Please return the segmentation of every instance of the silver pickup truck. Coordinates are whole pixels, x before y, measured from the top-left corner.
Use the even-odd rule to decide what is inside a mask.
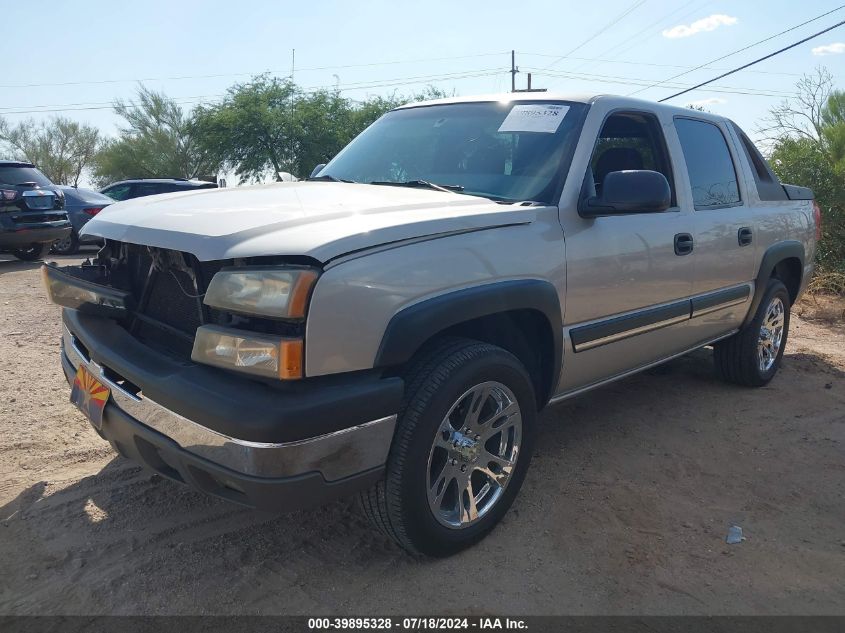
[[[50,299],[65,307],[62,363],[75,402],[115,450],[162,475],[216,496],[259,509],[284,510],[358,492],[363,510],[379,528],[410,552],[444,556],[479,541],[502,518],[519,491],[537,442],[537,414],[543,407],[707,345],[713,345],[716,374],[731,382],[758,387],[772,379],[780,364],[788,332],[790,309],[810,279],[821,217],[810,190],[780,183],[743,131],[724,117],[626,98],[525,93],[413,103],[385,114],[305,182],[160,195],[113,204],[89,222],[83,232],[106,240],[96,259],[78,267],[43,267]]]

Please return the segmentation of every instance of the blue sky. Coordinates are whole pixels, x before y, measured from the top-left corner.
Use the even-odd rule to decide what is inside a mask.
[[[0,114],[13,122],[28,117],[67,116],[96,125],[111,135],[119,121],[107,106],[115,97],[131,97],[139,80],[184,102],[186,108],[218,98],[229,85],[262,71],[290,74],[292,49],[296,49],[295,80],[306,88],[337,85],[347,97],[358,100],[374,94],[411,93],[429,84],[463,95],[509,90],[510,49],[516,49],[519,68],[534,71],[534,85],[567,91],[628,94],[646,85],[672,76],[837,7],[839,2],[780,0],[752,2],[693,0],[606,0],[602,3],[487,0],[483,2],[322,1],[318,2],[244,1],[152,0],[135,4],[97,0],[12,2],[3,7],[4,24],[9,25],[0,41],[0,59],[4,60],[0,91]],[[712,111],[732,117],[753,136],[757,124],[770,107],[792,92],[799,77],[822,63],[833,73],[840,87],[845,87],[845,25],[754,68],[716,82],[719,88],[701,89],[672,102],[681,105],[699,101]],[[770,52],[845,18],[845,9],[707,68],[684,75],[675,81],[691,85]],[[636,95],[657,100],[678,90],[660,85]]]

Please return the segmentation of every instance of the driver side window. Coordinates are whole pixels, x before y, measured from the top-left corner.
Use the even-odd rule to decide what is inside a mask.
[[[593,152],[585,180],[588,197],[594,195],[601,197],[604,180],[609,172],[629,170],[649,170],[658,172],[664,175],[669,183],[672,194],[672,206],[675,206],[675,190],[664,138],[658,120],[652,115],[633,112],[613,113],[606,119]]]

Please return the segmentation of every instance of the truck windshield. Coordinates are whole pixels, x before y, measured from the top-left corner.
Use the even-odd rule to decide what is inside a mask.
[[[538,101],[464,103],[414,107],[389,112],[360,134],[320,172],[319,177],[326,179],[380,184],[435,185],[461,193],[509,202],[529,200],[552,204],[563,179],[576,143],[586,105],[577,103]]]

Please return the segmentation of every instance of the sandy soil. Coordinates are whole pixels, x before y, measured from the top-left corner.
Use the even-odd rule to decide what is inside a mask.
[[[845,614],[845,328],[795,319],[782,371],[766,389],[748,390],[721,384],[712,377],[711,352],[704,350],[543,412],[539,447],[521,494],[503,524],[479,546],[449,560],[416,561],[373,532],[351,501],[281,517],[261,514],[208,498],[117,458],[70,403],[59,363],[60,310],[46,303],[36,265],[0,260],[0,354],[4,375],[0,387],[0,613],[124,614],[229,613],[282,614],[497,613],[520,614]],[[734,522],[742,527],[747,540],[737,545],[725,545],[726,528]]]

